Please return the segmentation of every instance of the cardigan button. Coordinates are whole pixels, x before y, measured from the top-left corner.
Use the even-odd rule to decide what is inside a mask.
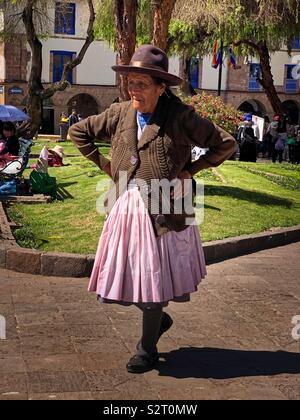
[[[130,162],[133,166],[136,165],[136,164],[138,160],[138,158],[134,156],[131,156],[130,161]]]
[[[158,214],[160,215],[157,215],[155,219],[158,224],[162,226],[163,225],[165,225],[166,221],[166,219],[164,215],[162,214]]]
[[[144,195],[149,195],[151,192],[151,187],[147,185],[143,185],[141,188],[141,193],[146,194]]]

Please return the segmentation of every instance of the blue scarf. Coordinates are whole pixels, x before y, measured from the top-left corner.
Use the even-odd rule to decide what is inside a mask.
[[[142,131],[151,118],[152,114],[153,113],[145,113],[137,112],[138,121]]]

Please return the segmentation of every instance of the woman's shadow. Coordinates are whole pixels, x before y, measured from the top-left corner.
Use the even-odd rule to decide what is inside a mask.
[[[209,348],[184,347],[167,353],[160,353],[161,359],[165,359],[165,361],[161,360],[157,368],[160,376],[169,376],[177,378],[195,378],[228,379],[241,377],[260,376],[271,376],[281,374],[300,374],[300,353],[291,353],[283,351],[274,352],[266,351],[255,351]]]

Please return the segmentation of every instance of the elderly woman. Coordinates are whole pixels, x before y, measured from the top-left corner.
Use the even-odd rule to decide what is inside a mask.
[[[173,320],[163,309],[171,301],[189,301],[190,293],[195,291],[206,273],[205,262],[198,227],[189,223],[187,214],[183,211],[178,215],[174,210],[174,202],[181,198],[177,186],[170,195],[170,212],[161,206],[167,192],[153,188],[161,180],[184,182],[203,169],[219,165],[236,151],[236,142],[231,136],[207,120],[201,118],[191,107],[184,105],[168,88],[181,84],[182,80],[168,72],[168,58],[163,51],[154,46],[146,45],[137,50],[128,66],[112,66],[113,70],[128,75],[128,90],[132,101],[112,105],[102,114],[90,117],[72,126],[70,130],[70,137],[85,157],[91,160],[110,176],[114,182],[115,200],[107,206],[110,212],[103,229],[88,290],[96,293],[100,302],[137,306],[143,312],[143,325],[142,336],[137,345],[137,351],[127,364],[127,371],[133,373],[142,373],[154,368],[159,359],[157,343],[161,335],[171,327]],[[111,160],[106,159],[93,144],[95,139],[111,138]],[[209,149],[208,153],[195,162],[191,163],[191,145]]]

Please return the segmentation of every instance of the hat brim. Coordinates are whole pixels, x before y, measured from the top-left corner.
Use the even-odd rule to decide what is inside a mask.
[[[65,153],[64,152],[60,152],[56,150],[53,149],[49,149],[49,151],[51,151],[57,154],[58,156],[62,158],[66,158],[67,157]]]
[[[182,84],[183,80],[179,77],[175,75],[169,73],[162,70],[158,70],[151,68],[126,65],[115,65],[117,66],[112,66],[112,69],[117,72],[124,73],[130,73],[132,72],[142,74],[146,74],[155,77],[159,78],[167,82],[169,86],[178,86]]]

